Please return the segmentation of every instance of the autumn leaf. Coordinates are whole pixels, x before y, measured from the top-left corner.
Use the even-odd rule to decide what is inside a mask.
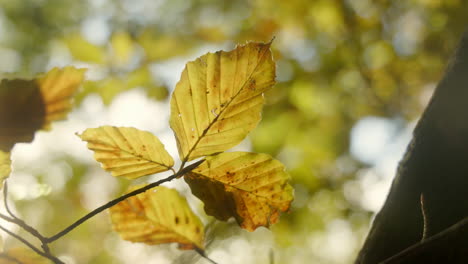
[[[49,260],[39,255],[33,251],[29,249],[25,248],[13,248],[6,251],[7,252],[0,253],[0,264],[19,264],[17,263],[26,264],[46,264],[53,263]]]
[[[171,101],[171,109],[170,124],[176,136],[179,153],[183,161],[188,161],[203,156],[224,151],[240,143],[261,119],[261,112],[264,102],[263,93],[275,84],[275,68],[270,49],[270,43],[249,43],[238,47],[230,52],[219,51],[215,53],[209,53],[187,64],[173,93]]]
[[[81,84],[84,78],[85,69],[77,69],[73,67],[66,67],[62,69],[54,68],[45,75],[37,79],[37,82],[42,96],[45,103],[45,121],[44,128],[49,129],[51,121],[64,119],[72,107],[71,99],[74,94]]]
[[[88,142],[87,147],[95,153],[94,158],[101,163],[103,168],[108,171],[114,176],[119,176],[132,179],[168,170],[174,165],[174,161],[164,148],[164,146],[157,137],[149,132],[139,130],[135,128],[127,127],[102,126],[97,128],[91,128],[84,131],[79,137],[83,140]]]
[[[19,79],[5,79],[0,82],[0,150],[9,151],[15,143],[32,141],[37,130],[50,128],[50,123],[55,120],[64,119],[71,108],[71,98],[84,79],[84,69],[77,69],[73,67],[66,67],[61,69],[55,68],[43,75],[31,80]]]
[[[125,200],[110,208],[110,214],[114,230],[119,233],[122,239],[134,242],[140,242],[151,245],[169,243],[178,243],[181,249],[204,249],[204,229],[202,224],[198,217],[192,212],[185,198],[179,195],[176,190],[159,186]],[[130,191],[137,189],[143,186],[135,186]]]
[[[195,169],[184,176],[185,180],[190,186],[194,195],[204,201],[206,213],[224,221],[234,216],[242,228],[252,231],[261,226],[268,227],[278,221],[279,213],[288,210],[293,199],[293,188],[287,183],[290,177],[284,170],[284,166],[278,161],[266,154],[262,154],[243,152],[230,152],[206,157],[205,161]]]

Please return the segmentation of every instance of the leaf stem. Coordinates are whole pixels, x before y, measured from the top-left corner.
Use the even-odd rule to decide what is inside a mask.
[[[185,173],[194,169],[201,164],[205,160],[201,160],[194,163],[184,168],[182,168],[176,173],[164,179],[154,182],[136,190],[121,196],[115,199],[110,201],[103,205],[95,209],[61,231],[54,235],[45,239],[45,243],[51,243],[55,241],[68,233],[89,219],[103,211],[109,208],[130,197],[137,195],[157,186],[161,185],[163,183],[168,182],[185,174]]]
[[[213,264],[217,264],[218,263],[208,257],[205,252],[205,251],[199,248],[195,248],[194,250],[201,256]]]

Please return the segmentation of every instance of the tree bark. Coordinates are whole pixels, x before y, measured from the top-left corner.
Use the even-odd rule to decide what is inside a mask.
[[[447,68],[444,76],[436,88],[431,100],[414,130],[412,140],[403,159],[400,163],[385,204],[376,217],[369,234],[358,256],[356,263],[378,263],[421,241],[424,228],[428,238],[448,228],[468,216],[468,32],[465,33],[452,59]],[[425,222],[423,219],[420,199],[422,193],[424,200]]]
[[[382,262],[381,264],[408,264],[421,263],[430,264],[432,263],[437,264],[441,263],[460,264],[467,264],[468,246],[468,218],[465,218],[464,220],[441,232],[412,246],[392,257]]]

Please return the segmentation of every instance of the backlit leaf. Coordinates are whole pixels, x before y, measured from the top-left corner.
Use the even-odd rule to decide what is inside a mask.
[[[196,248],[200,249],[204,249],[204,229],[202,224],[198,217],[192,212],[185,198],[179,195],[176,190],[159,186],[125,200],[110,208],[110,214],[114,230],[119,233],[122,239],[134,242],[140,242],[151,245],[167,243],[178,243],[181,249],[192,249]],[[129,191],[134,190],[141,186],[136,186]]]
[[[171,100],[171,111],[170,124],[176,135],[179,153],[183,161],[193,160],[198,157],[224,151],[236,145],[243,140],[261,119],[261,112],[264,102],[263,93],[275,84],[275,68],[270,49],[270,43],[247,43],[229,52],[219,51],[215,53],[209,53],[187,64],[176,87]]]
[[[206,213],[224,221],[234,216],[242,228],[252,231],[261,226],[268,227],[278,221],[279,213],[288,210],[293,199],[293,188],[288,184],[289,176],[284,170],[284,166],[278,161],[266,154],[262,154],[243,152],[230,152],[206,157],[206,161],[184,176],[185,180],[190,186],[193,193],[204,202]]]
[[[25,248],[12,248],[0,254],[0,264],[19,264],[17,263],[26,264],[46,264],[53,263],[49,260],[39,255],[33,251],[29,249]]]
[[[3,187],[3,183],[6,178],[8,178],[11,172],[11,165],[10,152],[4,152],[0,150],[0,187],[1,189]]]
[[[164,171],[169,170],[174,164],[172,157],[168,154],[163,145],[156,136],[148,132],[129,127],[123,127],[103,126],[96,128],[91,128],[84,131],[79,137],[83,140],[88,142],[87,147],[95,153],[94,158],[101,163],[104,169],[111,172],[113,176],[120,176],[132,179]]]
[[[54,68],[37,80],[45,105],[45,121],[44,128],[50,128],[50,123],[51,121],[64,119],[71,109],[72,105],[71,101],[72,97],[81,84],[84,78],[85,69],[77,69],[73,67],[66,67],[62,69]]]
[[[75,59],[86,62],[98,63],[99,64],[104,63],[105,59],[105,52],[103,48],[98,46],[91,43],[87,40],[80,34],[69,34],[64,40],[64,41],[68,48],[71,54]]]
[[[51,121],[64,119],[71,108],[71,98],[84,79],[84,69],[77,69],[73,67],[66,67],[61,69],[55,68],[43,75],[31,80],[17,79],[6,79],[1,81],[0,86],[0,150],[9,151],[16,142],[28,142],[32,141],[35,132],[40,129],[49,129]]]

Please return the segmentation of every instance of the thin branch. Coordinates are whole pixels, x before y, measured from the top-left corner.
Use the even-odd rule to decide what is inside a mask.
[[[425,202],[424,194],[422,193],[421,192],[420,199],[421,207],[421,211],[423,219],[423,228],[422,241],[426,239],[428,236],[428,225],[429,227],[427,212],[426,213],[427,209]]]
[[[8,203],[8,184],[6,180],[5,179],[3,192],[4,198],[4,205],[7,212],[13,219],[18,219],[14,213],[10,210]]]
[[[150,184],[112,200],[105,204],[95,209],[78,220],[63,230],[52,236],[44,239],[44,243],[51,243],[58,239],[67,234],[86,221],[105,210],[109,208],[130,197],[137,195],[157,186],[161,185],[163,183],[168,182],[183,175],[188,172],[194,169],[201,164],[205,160],[201,160],[194,163],[180,170],[176,173],[166,178]]]
[[[466,252],[468,245],[468,216],[462,220],[443,231],[437,234],[419,242],[391,257],[380,263],[382,264],[413,263],[465,263],[468,259]]]
[[[64,264],[63,262],[56,257],[50,254],[43,252],[29,242],[25,239],[18,235],[12,232],[0,225],[0,229],[2,230],[11,236],[18,240],[24,244],[36,253],[44,257],[49,259],[55,263],[56,264]]]
[[[42,244],[42,248],[44,249],[45,253],[50,254],[50,250],[47,244],[46,239],[43,235],[39,233],[36,229],[29,225],[21,219],[16,216],[10,209],[8,203],[8,186],[7,181],[5,181],[4,186],[3,192],[4,196],[4,206],[11,218],[5,215],[1,214],[0,213],[0,218],[1,218],[7,221],[15,224],[19,226],[27,232],[29,233],[40,240]]]

